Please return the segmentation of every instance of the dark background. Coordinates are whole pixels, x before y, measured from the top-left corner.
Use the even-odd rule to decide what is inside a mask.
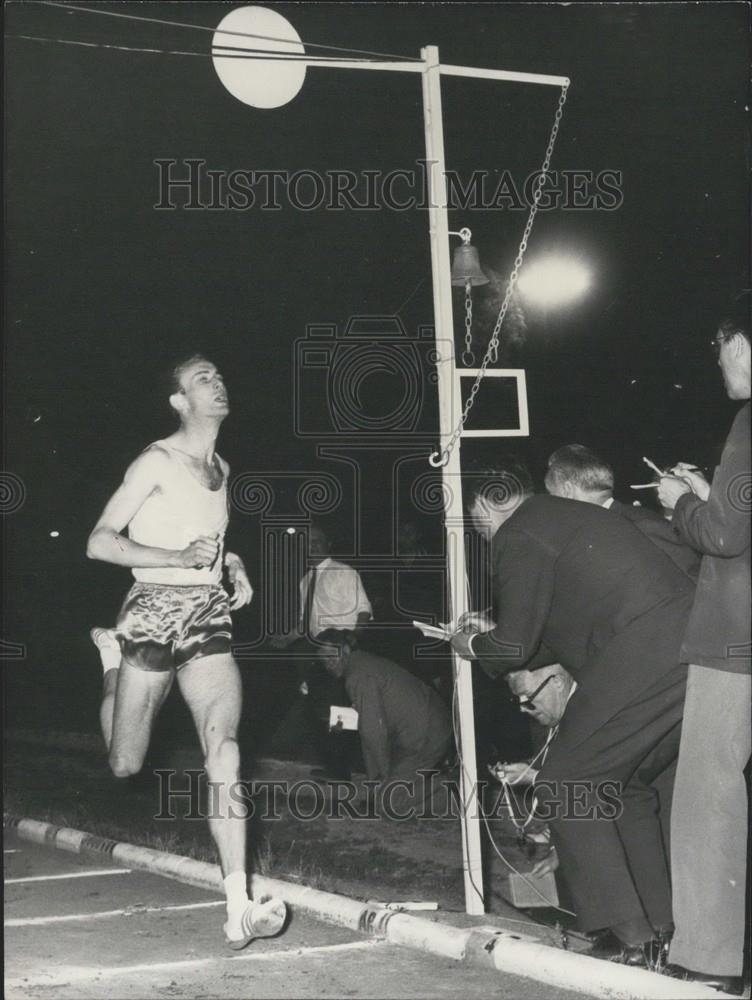
[[[425,211],[282,211],[158,211],[157,158],[204,158],[212,169],[409,170],[425,155],[418,76],[310,68],[301,94],[284,108],[265,112],[244,106],[223,90],[208,59],[85,48],[6,38],[6,469],[24,482],[25,503],[6,517],[5,641],[25,644],[25,658],[4,661],[9,721],[73,728],[95,728],[100,669],[86,630],[113,622],[129,580],[125,571],[85,560],[86,537],[130,459],[172,427],[158,377],[176,356],[203,349],[226,374],[233,408],[219,442],[237,477],[269,472],[275,506],[235,512],[230,545],[244,556],[260,598],[235,620],[238,640],[258,639],[264,590],[274,566],[263,567],[263,533],[309,517],[295,498],[305,473],[320,472],[340,480],[344,498],[331,519],[340,528],[340,554],[389,554],[397,518],[417,521],[424,549],[441,553],[440,518],[415,508],[410,481],[429,471],[425,459],[438,427],[434,387],[424,382],[415,432],[392,435],[394,448],[356,449],[351,436],[329,436],[323,443],[340,448],[338,461],[318,451],[323,440],[297,433],[293,410],[296,344],[313,322],[344,327],[350,317],[392,314],[414,293],[400,313],[408,339],[433,322],[427,220]],[[642,454],[662,464],[690,460],[712,469],[733,415],[708,346],[720,314],[749,280],[747,137],[749,10],[743,3],[690,5],[276,5],[306,41],[417,56],[422,45],[437,44],[444,62],[571,76],[572,84],[552,165],[556,170],[622,170],[624,199],[617,211],[541,211],[532,235],[529,258],[555,248],[588,261],[594,284],[582,301],[559,311],[525,313],[526,333],[502,349],[503,364],[527,369],[531,437],[513,444],[540,480],[549,451],[573,440],[592,445],[616,466],[620,496],[629,498],[628,483],[648,481]],[[443,88],[447,166],[467,178],[473,170],[511,171],[519,185],[541,163],[558,95],[556,88],[445,79]],[[6,34],[208,52],[211,34],[73,12],[29,2],[5,6]],[[526,219],[520,211],[450,212],[450,229],[470,225],[484,266],[507,275]],[[103,9],[214,27],[232,4],[121,3]],[[401,378],[377,372],[363,383],[364,409],[388,412],[403,391]],[[478,341],[486,339],[495,313],[492,290],[477,290]],[[396,460],[411,453],[407,479],[392,479]],[[304,389],[320,407],[322,383]],[[456,294],[455,322],[462,331],[461,294]],[[248,660],[245,675],[264,668]],[[389,594],[377,606],[386,618]]]

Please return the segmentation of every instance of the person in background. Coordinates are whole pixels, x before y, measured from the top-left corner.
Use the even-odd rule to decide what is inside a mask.
[[[349,780],[352,771],[347,740],[329,731],[329,706],[342,701],[343,687],[331,674],[324,670],[317,657],[318,637],[327,629],[358,631],[372,619],[372,607],[356,569],[330,557],[330,538],[322,526],[314,523],[309,530],[309,567],[298,585],[300,595],[298,629],[286,635],[274,637],[271,644],[277,648],[288,648],[299,656],[299,689],[306,699],[307,711],[314,728],[318,752],[322,766],[312,769],[312,777],[323,781]]]
[[[391,661],[358,648],[356,636],[352,632],[330,629],[318,635],[319,655],[329,673],[343,680],[349,701],[358,713],[358,730],[367,776],[370,780],[407,782],[410,786],[401,797],[399,809],[408,804],[417,808],[424,801],[423,793],[428,791],[418,772],[437,769],[445,760],[452,744],[452,725],[449,711],[436,691]]]
[[[611,510],[630,521],[687,574],[695,581],[699,575],[700,557],[694,550],[663,517],[655,512],[637,505],[627,505],[614,498],[614,470],[591,449],[579,444],[570,444],[557,449],[549,458],[545,481],[545,486],[548,494],[595,504]]]
[[[662,476],[657,494],[662,505],[673,510],[672,525],[680,537],[703,554],[695,601],[681,650],[682,660],[689,664],[686,704],[677,769],[672,820],[672,874],[676,931],[668,958],[687,977],[739,995],[742,991],[748,821],[747,790],[743,772],[750,756],[750,638],[750,325],[748,313],[721,322],[713,342],[727,393],[732,400],[747,401],[736,414],[711,485],[685,463],[679,476]]]

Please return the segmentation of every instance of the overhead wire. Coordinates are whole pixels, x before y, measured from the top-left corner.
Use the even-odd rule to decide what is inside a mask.
[[[152,54],[190,56],[202,58],[211,58],[211,53],[175,50],[167,50],[119,45],[111,43],[89,42],[78,40],[48,37],[24,34],[6,33],[5,37],[14,39],[29,40],[45,43],[69,45],[83,47]]]
[[[399,316],[400,313],[412,299],[427,279],[427,275],[422,276],[416,285],[404,301],[400,304],[398,308],[393,311],[392,315]]]
[[[31,35],[23,33],[6,33],[5,37],[32,41],[141,53],[167,55],[174,55],[204,58],[243,59],[265,61],[299,61],[308,64],[325,64],[340,61],[333,57],[324,57],[276,53],[272,50],[231,49],[227,52],[216,52],[217,46],[210,52],[201,52],[189,50],[162,49],[122,45],[113,43],[91,42],[80,40]],[[351,62],[366,64],[376,61],[371,59],[358,59]]]
[[[84,13],[115,17],[136,22],[149,23],[165,26],[184,28],[214,33],[219,29],[210,26],[190,24],[185,22],[153,18],[96,8],[58,2],[58,0],[37,0],[43,5]],[[305,42],[306,47],[373,57],[380,59],[423,62],[419,57],[412,57],[319,43]],[[221,34],[265,40],[296,46],[300,43],[292,39],[227,29],[221,29]]]

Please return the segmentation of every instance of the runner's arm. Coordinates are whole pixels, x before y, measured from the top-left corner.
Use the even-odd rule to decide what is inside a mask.
[[[234,591],[233,598],[231,602],[231,609],[235,610],[250,603],[253,596],[253,590],[243,560],[235,553],[226,551],[224,562],[228,570],[229,579]]]

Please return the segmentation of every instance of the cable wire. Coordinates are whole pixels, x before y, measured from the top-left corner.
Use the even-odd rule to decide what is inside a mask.
[[[163,49],[129,46],[110,43],[96,42],[22,34],[6,33],[5,37],[51,43],[141,53],[167,55],[176,55],[203,58],[241,59],[265,61],[303,61],[307,64],[325,64],[339,61],[333,57],[324,57],[275,53],[271,50],[238,49],[219,53],[215,50],[211,52]],[[371,59],[359,59],[352,62],[367,64],[376,61]]]
[[[419,281],[404,301],[400,305],[398,308],[393,311],[393,315],[398,316],[405,307],[412,299],[428,278],[424,275]]]
[[[452,708],[452,724],[455,746],[462,775],[466,782],[469,776],[466,771],[462,755],[457,724],[458,698],[456,676],[453,687]],[[476,885],[468,859],[467,872],[468,878],[478,897],[485,906],[484,892]],[[462,823],[465,855],[469,859],[470,852],[465,823]],[[461,797],[461,805],[466,819],[469,806]],[[462,787],[462,780],[459,787]]]
[[[576,914],[556,904],[552,903],[525,874],[519,871],[507,860],[496,843],[488,823],[488,818],[479,800],[479,811],[492,846],[495,852],[505,865],[522,879],[538,896],[550,908],[571,916],[576,916]],[[455,678],[452,702],[452,723],[456,749],[461,770],[467,781],[469,776],[466,770],[462,756],[457,723],[458,701],[457,683]],[[468,874],[470,881],[482,901],[483,895],[476,885],[468,868]],[[462,805],[466,815],[469,807],[463,800]],[[479,789],[476,789],[476,794],[479,794]],[[465,848],[467,852],[467,842]]]
[[[190,56],[204,58],[211,58],[211,53],[175,50],[167,50],[126,46],[107,43],[88,42],[77,40],[47,37],[23,34],[15,34],[7,33],[4,37],[25,40],[29,40],[46,43],[70,45],[82,47],[108,49],[131,52],[170,55]]]
[[[96,14],[120,18],[137,22],[143,22],[167,26],[171,26],[215,33],[219,29],[207,26],[190,24],[185,22],[154,18],[58,2],[54,0],[38,0],[39,4],[90,14]],[[303,43],[310,48],[315,48],[393,60],[423,62],[419,57],[411,57],[318,43],[307,42]],[[222,34],[273,41],[289,45],[299,45],[297,41],[291,39],[245,32],[221,29]]]

